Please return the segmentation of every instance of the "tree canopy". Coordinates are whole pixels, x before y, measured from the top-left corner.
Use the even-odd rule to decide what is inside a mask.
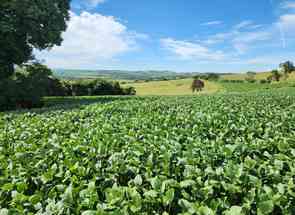
[[[279,66],[285,75],[286,76],[294,71],[295,71],[295,67],[293,63],[294,62],[288,61],[285,62],[280,64]]]
[[[62,41],[61,33],[65,31],[67,26],[67,22],[70,17],[69,11],[70,7],[70,0],[1,0],[0,3],[0,51],[0,79],[3,78],[8,77],[13,74],[15,64],[19,65],[32,59],[33,59],[33,48],[40,50],[50,48],[56,45],[60,45]]]

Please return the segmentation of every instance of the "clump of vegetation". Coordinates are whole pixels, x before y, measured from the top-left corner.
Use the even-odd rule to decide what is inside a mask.
[[[240,79],[235,80],[227,79],[223,79],[225,80],[220,80],[220,82],[227,83],[243,83],[246,81],[242,80],[238,80]]]
[[[251,71],[250,71],[248,72],[247,73],[247,78],[246,76],[245,80],[250,83],[255,83],[256,81],[255,77],[256,73]]]
[[[271,81],[267,79],[264,79],[260,80],[260,83],[263,84],[267,84],[271,83]]]
[[[192,83],[191,87],[193,94],[196,90],[196,92],[199,92],[203,90],[205,86],[204,80],[203,82],[199,77],[200,76],[195,76]]]
[[[210,81],[218,81],[220,79],[220,75],[216,73],[208,73],[204,75],[202,75],[202,79]]]
[[[271,74],[267,79],[267,80],[272,81],[274,81],[279,82],[281,79],[283,75],[277,70],[273,70],[272,69]]]
[[[50,77],[52,75],[51,70],[44,66],[38,63],[35,63],[31,65],[27,65],[23,66],[23,70],[19,71],[9,78],[7,78],[0,80],[0,110],[5,110],[19,108],[29,108],[38,107],[42,106],[42,97],[48,95],[50,92],[50,87],[53,87],[53,84],[56,80]]]
[[[279,67],[283,73],[286,80],[288,78],[289,74],[295,71],[295,67],[293,63],[294,62],[288,61],[285,62],[280,64]]]

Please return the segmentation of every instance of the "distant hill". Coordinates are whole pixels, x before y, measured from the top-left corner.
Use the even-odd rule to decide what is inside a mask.
[[[188,76],[192,74],[184,73],[177,73],[170,71],[134,71],[112,70],[74,70],[56,69],[58,70],[54,70],[54,74],[59,77],[62,78],[76,79],[83,78],[101,78],[117,80],[143,80],[150,79],[169,78],[179,76],[190,77]]]
[[[166,79],[183,78],[188,78],[201,73],[179,73],[171,71],[157,71],[153,70],[141,71],[135,71],[113,70],[78,70],[72,69],[74,70],[64,69],[56,69],[55,68],[54,73],[57,77],[67,79],[71,79],[90,78],[88,79],[96,78],[100,78],[116,80],[156,80],[163,79],[168,78]],[[226,74],[222,74],[220,75],[224,75]]]

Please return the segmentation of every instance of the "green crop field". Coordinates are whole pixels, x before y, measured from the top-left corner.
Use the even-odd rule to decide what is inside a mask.
[[[122,214],[136,214],[157,215],[180,214],[184,215],[195,214],[205,215],[224,214],[232,215],[247,214],[295,214],[295,111],[295,94],[293,88],[273,91],[202,96],[140,97],[107,97],[68,99],[69,104],[63,104],[61,99],[48,99],[49,104],[57,102],[58,106],[29,111],[2,113],[0,119],[0,214],[81,214],[85,215]]]

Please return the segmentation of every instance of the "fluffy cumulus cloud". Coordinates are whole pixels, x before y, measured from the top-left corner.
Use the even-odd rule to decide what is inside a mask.
[[[223,52],[219,51],[212,51],[206,47],[197,43],[176,40],[171,38],[164,38],[166,39],[161,39],[161,43],[164,48],[178,56],[182,58],[183,59],[190,59],[209,60],[221,60],[225,57]]]
[[[104,16],[97,13],[92,14],[88,12],[83,12],[79,15],[71,12],[71,18],[67,30],[63,35],[64,40],[61,46],[55,47],[48,52],[37,53],[38,57],[45,60],[47,64],[53,67],[68,67],[71,65],[81,68],[82,67],[87,67],[88,63],[91,66],[98,62],[111,59],[121,54],[138,49],[137,40],[145,38],[145,34],[138,34],[135,32],[127,30],[127,27],[118,21],[114,17],[108,16]]]

